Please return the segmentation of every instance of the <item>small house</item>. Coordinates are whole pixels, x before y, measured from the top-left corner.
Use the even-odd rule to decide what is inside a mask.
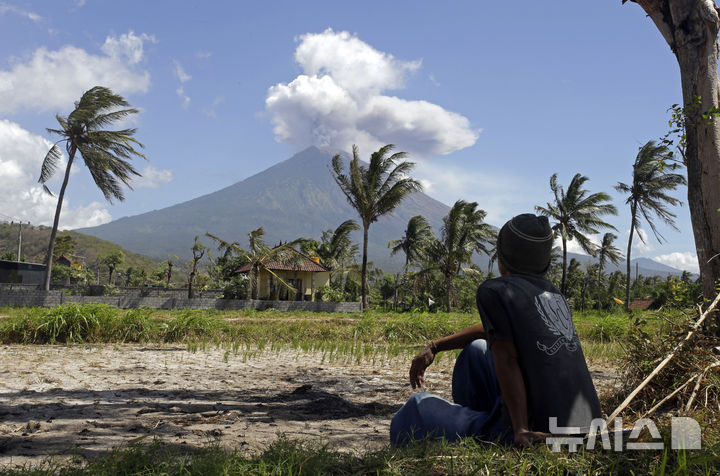
[[[0,260],[0,283],[35,284],[43,284],[46,266],[41,264],[2,260]]]
[[[257,276],[258,296],[262,299],[295,300],[315,301],[315,291],[320,287],[329,284],[331,269],[321,264],[317,258],[311,258],[296,250],[291,250],[298,255],[291,261],[270,260],[264,263],[264,269],[260,269]],[[294,295],[284,286],[279,282],[277,278],[281,279],[298,291]],[[240,273],[249,273],[252,265],[248,263],[236,271]]]

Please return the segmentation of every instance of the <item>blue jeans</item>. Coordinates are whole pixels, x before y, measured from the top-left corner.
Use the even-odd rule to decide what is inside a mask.
[[[419,393],[412,396],[409,400],[393,417],[390,428],[390,440],[393,445],[402,446],[412,441],[443,438],[448,441],[470,436],[487,441],[497,441],[508,444],[512,444],[513,438],[509,418],[503,416],[503,399],[495,371],[494,360],[486,340],[478,339],[467,345],[457,358],[452,376],[452,395],[454,404],[438,396],[428,393]]]

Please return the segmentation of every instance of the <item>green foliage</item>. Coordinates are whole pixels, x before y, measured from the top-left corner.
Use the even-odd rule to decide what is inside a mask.
[[[191,476],[272,475],[294,475],[303,476],[326,475],[368,475],[405,476],[490,474],[608,474],[707,475],[716,473],[716,462],[720,455],[720,445],[715,430],[705,431],[702,451],[608,451],[552,452],[544,444],[520,451],[474,440],[470,438],[451,444],[442,441],[411,445],[402,449],[387,447],[376,450],[353,452],[332,449],[324,442],[292,439],[281,434],[265,448],[259,451],[230,450],[213,443],[197,448],[186,445],[169,445],[158,440],[134,443],[124,448],[119,448],[80,467],[70,463],[62,463],[5,470],[4,474],[22,476],[78,476],[89,475],[98,476],[131,475],[158,476],[179,474]],[[666,448],[671,446],[669,426],[661,424],[659,428]]]
[[[163,325],[164,335],[165,342],[180,342],[198,339],[203,340],[217,335],[217,331],[223,330],[226,326],[214,316],[208,315],[202,311],[183,311],[180,315]]]
[[[551,176],[549,184],[554,197],[554,202],[548,202],[546,207],[536,206],[535,210],[555,221],[552,225],[554,236],[561,239],[563,252],[562,275],[560,286],[561,291],[565,294],[567,290],[566,279],[567,264],[566,260],[567,248],[567,241],[575,240],[586,253],[595,256],[598,250],[587,236],[591,234],[598,234],[601,228],[615,229],[615,227],[604,221],[602,217],[609,215],[617,215],[617,209],[611,202],[610,196],[603,192],[589,194],[588,190],[583,188],[585,183],[590,178],[577,173],[572,179],[566,190],[557,182],[557,173]]]
[[[36,309],[23,319],[18,322],[10,322],[9,333],[21,336],[21,343],[31,343],[35,344],[46,343],[52,344],[59,343],[82,343],[95,341],[101,329],[113,312],[111,307],[103,305],[90,305],[82,306],[75,304],[69,304],[46,310]]]
[[[595,324],[589,332],[589,337],[595,340],[605,341],[610,340],[622,340],[626,335],[630,326],[629,319],[624,315],[609,315]]]
[[[315,295],[316,299],[321,301],[332,302],[342,302],[345,300],[344,293],[334,288],[329,285],[323,285],[317,289]]]
[[[415,164],[411,162],[401,161],[408,155],[404,152],[391,153],[395,145],[389,144],[371,154],[370,162],[367,167],[361,164],[358,154],[358,147],[353,144],[353,157],[350,162],[347,174],[345,174],[341,156],[333,156],[331,174],[352,207],[357,211],[362,223],[362,227],[364,234],[363,253],[361,275],[361,285],[362,305],[364,310],[369,307],[367,296],[369,291],[367,263],[367,238],[370,225],[381,217],[393,211],[407,196],[416,191],[420,191],[422,187],[419,182],[408,177]]]

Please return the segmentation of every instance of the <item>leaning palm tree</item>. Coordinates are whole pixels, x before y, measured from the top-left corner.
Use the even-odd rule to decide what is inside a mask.
[[[665,145],[658,145],[653,141],[649,141],[640,148],[633,166],[633,180],[631,185],[620,182],[614,187],[617,191],[628,195],[626,202],[630,207],[631,215],[631,225],[626,256],[627,266],[625,298],[625,307],[629,310],[630,290],[631,252],[633,236],[640,224],[641,216],[647,223],[660,244],[664,238],[657,229],[653,215],[666,224],[677,230],[674,220],[676,215],[669,210],[667,206],[677,206],[681,201],[667,193],[687,183],[684,176],[671,172],[679,166],[672,161],[672,153]],[[638,233],[638,237],[645,243],[644,236]]]
[[[598,262],[597,279],[597,286],[599,287],[606,262],[609,261],[614,264],[617,265],[623,257],[621,251],[612,244],[618,237],[612,233],[605,233],[600,246],[597,251]]]
[[[566,293],[567,259],[567,241],[575,239],[584,251],[593,256],[596,256],[597,249],[587,235],[599,233],[599,228],[609,228],[615,230],[613,226],[603,221],[601,217],[607,215],[617,215],[617,209],[610,202],[610,197],[602,192],[591,194],[582,186],[589,178],[578,173],[572,179],[566,191],[557,182],[557,174],[553,174],[550,179],[550,187],[554,195],[554,203],[547,202],[547,207],[535,206],[536,211],[555,220],[552,227],[555,237],[561,237],[563,257],[562,264],[561,293]]]
[[[141,176],[129,162],[134,156],[146,158],[134,148],[144,146],[133,137],[137,129],[128,129],[109,131],[102,128],[140,111],[133,108],[126,108],[130,105],[120,96],[115,94],[108,88],[97,86],[83,93],[79,101],[75,103],[75,109],[66,117],[56,115],[60,128],[47,130],[62,137],[47,153],[42,164],[39,181],[47,192],[52,194],[46,184],[55,172],[63,156],[57,144],[64,142],[68,157],[63,181],[60,190],[46,258],[46,269],[44,281],[44,290],[49,290],[52,268],[53,249],[58,228],[63,201],[73,163],[77,153],[81,155],[95,183],[109,202],[115,199],[121,201],[125,199],[121,183],[129,187],[132,176]]]
[[[472,254],[476,252],[490,253],[488,247],[497,241],[496,231],[484,221],[486,214],[484,210],[477,208],[477,203],[458,200],[444,218],[440,239],[434,239],[427,249],[427,257],[428,265],[420,274],[424,274],[438,269],[442,274],[445,282],[445,305],[448,312],[452,310],[453,282],[454,278],[459,274],[463,264],[471,263]]]
[[[425,218],[421,215],[417,215],[412,217],[409,221],[404,234],[402,238],[393,240],[388,243],[388,247],[391,248],[391,257],[402,251],[406,257],[401,280],[395,280],[395,296],[394,301],[396,306],[398,295],[398,290],[400,286],[400,282],[406,282],[409,265],[421,262],[429,245],[435,237],[432,228]]]
[[[394,147],[391,143],[371,154],[370,163],[366,166],[360,162],[357,146],[353,145],[353,156],[350,162],[348,173],[344,174],[344,165],[340,155],[335,155],[332,159],[332,176],[346,197],[348,201],[358,213],[362,222],[363,236],[363,243],[361,277],[361,296],[363,309],[369,308],[368,297],[367,264],[368,233],[370,225],[380,217],[392,211],[410,194],[421,189],[421,183],[407,176],[414,166],[412,162],[398,162],[408,155],[404,152],[399,152],[389,155]]]
[[[388,243],[388,247],[391,248],[391,257],[402,251],[405,256],[404,270],[403,275],[407,275],[409,265],[421,261],[428,245],[434,237],[432,228],[425,218],[420,215],[412,217],[409,221],[404,234],[402,238],[393,240]]]
[[[345,274],[346,266],[355,259],[358,252],[358,245],[352,241],[350,234],[354,231],[360,230],[360,226],[353,220],[347,220],[342,223],[334,230],[323,231],[320,242],[309,240],[306,243],[308,248],[314,248],[314,250],[307,249],[319,256],[321,263],[331,269],[330,274],[330,280],[332,283],[335,272],[339,272],[341,277]]]

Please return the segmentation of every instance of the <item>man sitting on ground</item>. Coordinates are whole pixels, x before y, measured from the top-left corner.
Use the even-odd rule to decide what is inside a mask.
[[[558,289],[544,277],[550,263],[553,236],[547,217],[524,213],[511,219],[500,230],[497,242],[498,261],[501,277],[485,281],[477,290],[477,305],[482,322],[451,335],[431,342],[411,361],[410,382],[413,388],[423,386],[426,369],[439,351],[463,349],[456,361],[452,379],[452,403],[428,392],[415,394],[393,417],[390,430],[391,443],[398,445],[434,438],[444,438],[451,441],[470,436],[483,440],[526,446],[547,436],[554,416],[556,427],[573,427],[587,433],[592,419],[601,416],[600,404],[584,357],[567,302]]]

